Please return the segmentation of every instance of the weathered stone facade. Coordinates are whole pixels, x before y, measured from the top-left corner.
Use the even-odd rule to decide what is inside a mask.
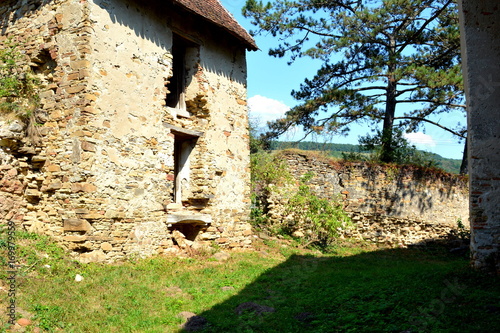
[[[335,163],[323,158],[317,158],[308,153],[286,152],[282,155],[295,179],[299,179],[307,173],[312,173],[313,177],[307,183],[318,196],[342,202],[345,210],[351,217],[354,227],[343,232],[343,236],[361,239],[393,245],[408,245],[430,240],[435,240],[447,236],[451,230],[457,229],[457,222],[459,218],[468,230],[468,192],[467,181],[459,177],[445,174],[423,173],[421,169],[408,167],[372,165],[352,162]],[[284,206],[286,199],[283,191],[294,193],[296,189],[276,188],[267,199],[270,219],[283,219]]]
[[[68,248],[82,261],[113,261],[130,255],[145,256],[166,252],[175,253],[189,247],[203,246],[214,242],[224,247],[249,247],[251,230],[247,220],[249,206],[249,158],[246,97],[246,50],[257,48],[249,36],[236,34],[174,1],[93,0],[20,0],[2,2],[0,9],[1,42],[15,41],[42,82],[40,108],[37,112],[41,135],[40,146],[30,146],[22,136],[19,122],[3,119],[0,155],[0,224],[13,219],[19,227],[48,234]]]
[[[486,270],[500,274],[500,117],[500,7],[498,1],[494,0],[475,1],[471,0],[459,0],[460,11],[462,64],[464,75],[464,81],[467,98],[468,128],[468,160],[470,179],[471,245],[473,267]]]

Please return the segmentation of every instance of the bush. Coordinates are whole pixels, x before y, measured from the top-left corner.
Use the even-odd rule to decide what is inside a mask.
[[[395,129],[393,133],[390,150],[391,154],[390,158],[391,162],[398,164],[410,164],[425,167],[438,167],[437,162],[432,159],[432,154],[425,152],[419,151],[415,146],[410,144],[407,139],[403,135],[403,130]],[[381,162],[382,146],[382,133],[379,131],[373,136],[368,135],[359,139],[359,143],[363,151],[371,152],[371,159],[376,162]]]
[[[267,197],[270,192],[270,186],[275,185],[284,185],[284,183],[290,183],[292,178],[287,169],[285,162],[272,153],[264,151],[260,151],[251,155],[251,213],[250,218],[252,225],[263,228],[265,223],[268,221],[267,215]]]
[[[286,213],[291,215],[292,219],[288,223],[288,230],[292,235],[295,230],[303,230],[306,245],[311,244],[317,245],[323,248],[328,247],[339,235],[339,230],[343,229],[351,225],[351,221],[349,217],[338,200],[328,200],[317,196],[311,189],[307,182],[313,177],[313,173],[307,173],[301,178],[299,188],[297,192],[291,196],[286,207]]]
[[[279,235],[293,236],[296,231],[304,233],[300,238],[308,245],[317,245],[323,248],[327,247],[338,237],[339,229],[343,229],[351,223],[341,204],[336,200],[330,200],[318,197],[311,189],[308,183],[313,177],[313,173],[308,173],[301,177],[297,184],[280,154],[272,154],[263,152],[251,155],[252,183],[252,199],[251,220],[254,226],[268,231],[272,234]],[[268,215],[268,198],[273,195],[279,194],[283,208],[281,219],[270,219]]]

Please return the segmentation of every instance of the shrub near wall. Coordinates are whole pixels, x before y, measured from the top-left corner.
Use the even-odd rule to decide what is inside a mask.
[[[314,175],[310,173],[305,173],[297,181],[289,171],[286,162],[280,158],[279,154],[271,154],[260,152],[252,155],[252,170],[253,200],[252,221],[259,227],[267,230],[274,234],[287,235],[303,238],[303,246],[314,244],[321,247],[327,247],[340,235],[342,230],[349,226],[351,221],[339,201],[320,197],[311,188],[308,183]]]
[[[408,245],[447,237],[451,231],[457,229],[457,220],[468,221],[468,189],[466,179],[462,177],[445,173],[434,169],[423,169],[410,166],[378,165],[363,163],[335,162],[317,155],[293,150],[279,152],[279,160],[284,161],[292,177],[297,180],[307,174],[312,175],[307,183],[312,192],[321,198],[340,199],[345,210],[351,218],[354,226],[340,231],[342,237],[350,237],[394,245]],[[284,198],[281,192],[281,187],[271,186],[266,198],[267,206],[265,210],[270,220],[287,219]],[[298,191],[299,182],[295,182],[296,190]]]

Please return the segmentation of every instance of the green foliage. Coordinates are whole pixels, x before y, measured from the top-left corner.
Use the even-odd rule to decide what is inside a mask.
[[[260,134],[258,128],[258,122],[254,120],[251,119],[249,122],[249,139],[250,153],[253,154],[263,151],[266,147],[266,144],[260,136]]]
[[[40,82],[26,63],[22,55],[19,50],[19,45],[14,43],[10,40],[4,42],[3,46],[0,50],[0,113],[13,116],[12,118],[22,120],[26,125],[27,136],[31,139],[32,143],[37,143],[36,131],[35,112],[39,104],[39,98],[38,91],[40,87]]]
[[[332,199],[326,199],[318,197],[311,189],[307,182],[313,177],[313,173],[308,173],[301,177],[298,191],[289,199],[285,212],[287,215],[291,215],[292,219],[288,220],[286,229],[291,235],[294,230],[303,230],[308,244],[314,244],[326,249],[338,236],[339,229],[344,229],[352,224],[350,219],[339,202]]]
[[[4,112],[13,112],[22,119],[28,118],[39,100],[37,92],[39,81],[33,74],[29,66],[23,65],[22,56],[18,49],[18,45],[11,42],[6,42],[4,46],[0,51],[0,101],[1,99],[0,109]]]
[[[264,210],[263,204],[256,196],[252,195],[251,200],[252,204],[250,214],[250,221],[255,227],[260,228],[266,224],[268,220],[268,218]]]
[[[438,163],[433,159],[431,154],[429,153],[417,150],[415,146],[410,144],[407,139],[403,135],[403,130],[395,129],[390,143],[391,147],[386,152],[389,156],[389,160],[397,164],[410,164],[425,167],[438,167]],[[370,151],[372,160],[378,162],[382,162],[382,156],[383,152],[382,147],[383,136],[381,132],[379,131],[373,136],[368,135],[359,139],[361,150]]]
[[[270,142],[270,149],[273,150],[296,149],[304,150],[323,151],[334,152],[332,151],[347,152],[358,149],[358,145],[348,144],[344,144],[325,142],[299,141],[301,142],[278,141],[274,140]]]
[[[453,232],[459,239],[463,241],[468,242],[470,241],[470,230],[467,229],[463,223],[461,218],[459,218],[456,223],[457,223],[457,229]]]
[[[32,271],[34,266],[42,266],[46,264],[52,264],[54,269],[56,269],[62,264],[57,260],[61,260],[64,256],[64,249],[60,246],[52,241],[48,236],[19,230],[14,233],[15,252],[15,256],[20,267],[17,273],[20,277],[28,276]],[[0,278],[5,278],[8,264],[7,259],[7,243],[8,235],[6,226],[0,226],[0,267],[5,268],[0,271]]]
[[[50,332],[54,332],[59,331],[64,328],[68,328],[59,318],[63,317],[64,310],[59,306],[46,306],[38,304],[34,304],[32,309],[35,314],[34,319],[38,322],[38,326],[45,331]]]
[[[465,112],[463,88],[460,60],[458,16],[457,6],[454,0],[349,0],[327,1],[305,0],[278,0],[265,4],[261,1],[248,0],[243,10],[244,15],[251,18],[253,24],[260,29],[255,33],[269,33],[279,39],[280,44],[269,51],[270,55],[278,57],[290,56],[289,64],[299,57],[309,57],[322,63],[315,76],[305,80],[298,90],[292,91],[292,95],[301,103],[287,112],[286,117],[269,124],[268,138],[277,137],[293,126],[300,126],[308,133],[346,133],[352,123],[368,122],[372,128],[383,122],[384,139],[381,145],[381,159],[385,162],[391,162],[393,144],[391,135],[396,120],[399,128],[415,132],[424,122],[439,126],[461,138],[465,136],[465,127],[447,128],[428,120],[429,116],[459,110]],[[400,105],[411,105],[412,109],[403,114],[396,113]]]
[[[354,162],[355,161],[365,161],[369,159],[366,155],[360,152],[351,151],[349,152],[342,152],[342,156],[341,154],[343,160],[348,161]]]
[[[333,199],[320,198],[313,192],[307,182],[314,176],[308,172],[299,180],[298,189],[281,154],[275,154],[262,152],[251,156],[252,201],[251,220],[255,227],[268,230],[273,234],[291,236],[296,230],[304,230],[304,236],[303,241],[308,245],[317,245],[323,248],[327,247],[338,237],[338,229],[344,228],[350,224],[350,220],[340,203]],[[282,197],[284,206],[283,219],[278,220],[270,220],[267,214],[267,197],[278,192]]]
[[[291,182],[292,178],[284,161],[276,154],[264,151],[260,151],[250,155],[251,163],[251,202],[252,202],[250,219],[253,225],[259,227],[263,227],[268,220],[267,215],[266,198],[270,191],[270,187],[275,185],[282,186]]]
[[[20,247],[18,255],[26,259],[26,266],[30,266],[36,263],[44,263],[49,261],[53,259],[60,259],[63,257],[64,251],[61,247],[52,241],[48,236],[29,232],[20,230],[16,232],[16,239],[29,242],[30,246],[28,247]]]
[[[260,192],[267,189],[270,184],[278,185],[282,185],[286,183],[291,183],[292,177],[288,170],[286,162],[277,154],[266,152],[259,152],[259,153],[251,155],[251,179],[253,190],[253,192]]]
[[[303,150],[320,151],[325,153],[334,158],[340,158],[349,161],[368,161],[376,159],[371,155],[376,151],[367,150],[359,145],[348,144],[328,143],[305,141],[296,142],[280,141],[270,141],[270,148],[273,150],[280,150],[292,148]],[[416,154],[420,155],[433,161],[429,164],[424,163],[421,165],[433,165],[450,173],[458,174],[460,170],[461,160],[444,158],[438,154],[417,150]]]

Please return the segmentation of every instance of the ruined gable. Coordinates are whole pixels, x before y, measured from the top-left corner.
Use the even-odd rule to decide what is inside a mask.
[[[5,134],[0,153],[2,158],[0,195],[4,204],[0,207],[2,223],[13,219],[18,227],[49,234],[83,260],[111,261],[132,255],[143,256],[166,252],[173,253],[215,243],[225,247],[249,247],[251,230],[247,222],[249,206],[249,159],[246,99],[246,73],[245,50],[253,48],[251,41],[174,1],[148,1],[106,0],[84,1],[64,0],[42,1],[6,1],[0,6],[2,42],[12,39],[18,42],[24,58],[41,80],[39,115],[41,144],[33,147],[25,140]]]

